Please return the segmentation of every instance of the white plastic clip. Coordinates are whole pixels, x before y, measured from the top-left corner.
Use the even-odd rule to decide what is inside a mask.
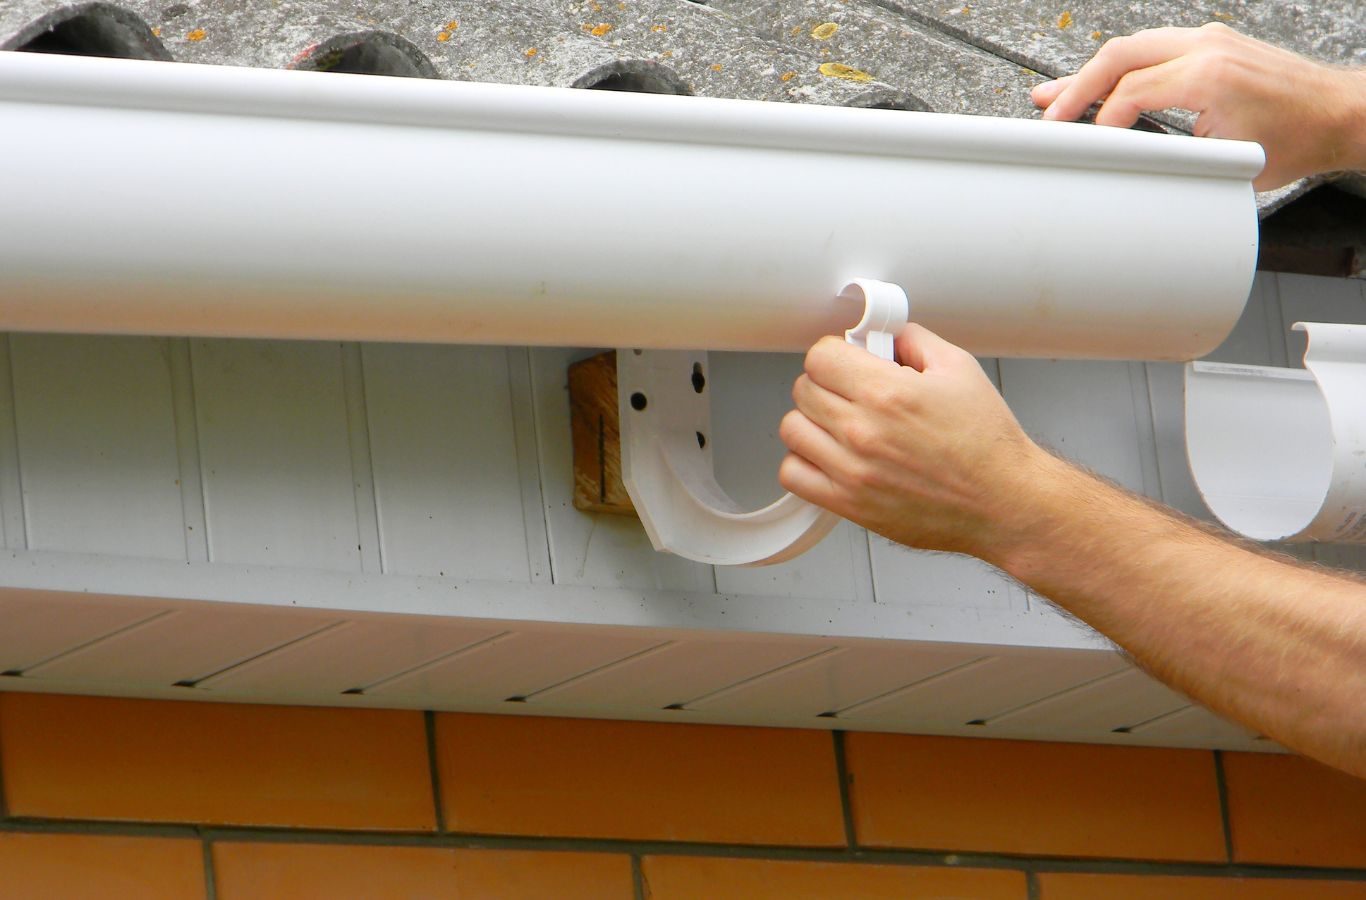
[[[705,352],[641,350],[619,350],[617,356],[623,480],[655,549],[713,565],[767,565],[789,560],[818,543],[838,524],[839,518],[788,493],[763,509],[743,512],[715,480],[711,454],[709,401],[704,392],[707,357]],[[855,279],[840,292],[840,299],[864,300],[864,314],[856,326],[845,333],[848,341],[886,359],[894,360],[894,340],[908,322],[909,304],[904,291],[896,285],[868,279]]]
[[[909,321],[909,303],[904,291],[897,285],[869,279],[855,279],[840,292],[841,299],[864,300],[864,314],[855,327],[845,332],[848,343],[863,347],[875,355],[895,362],[895,339]]]

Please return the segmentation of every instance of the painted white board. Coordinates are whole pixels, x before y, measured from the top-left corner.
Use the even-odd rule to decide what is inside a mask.
[[[360,689],[439,659],[499,634],[500,628],[471,623],[366,619],[345,621],[211,676],[197,686],[214,692],[250,694],[273,690],[283,694],[328,694]]]
[[[335,616],[280,611],[272,613],[253,608],[201,604],[172,610],[138,627],[129,628],[41,664],[24,674],[42,680],[73,682],[100,681],[131,687],[166,686],[195,681],[300,638],[337,621]]]
[[[17,334],[10,337],[18,452],[28,544],[32,548],[175,559],[186,555],[168,341],[145,338]]]
[[[543,631],[519,631],[479,644],[471,649],[369,688],[367,693],[380,696],[421,698],[428,697],[453,697],[469,702],[499,702],[515,697],[525,697],[667,642],[658,636],[618,629],[602,630],[576,629],[562,632]]]
[[[384,572],[519,581],[530,580],[509,379],[508,354],[503,348],[373,344],[363,346],[365,397]]]
[[[361,554],[343,380],[341,347],[338,343],[229,340],[200,340],[192,343],[193,376],[211,560],[221,562],[359,571]]]
[[[936,649],[915,646],[887,647],[856,644],[838,647],[788,666],[688,702],[684,708],[719,713],[745,713],[762,722],[767,717],[808,718],[839,711],[981,656],[976,650]]]
[[[752,678],[819,652],[825,645],[816,640],[788,640],[784,641],[683,639],[661,647],[657,652],[640,654],[614,666],[605,667],[534,695],[531,699],[533,703],[608,710],[639,709],[662,709]]]

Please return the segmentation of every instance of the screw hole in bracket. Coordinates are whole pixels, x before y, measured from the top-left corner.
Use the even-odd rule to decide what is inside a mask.
[[[640,392],[633,392],[630,397],[630,404],[633,409],[637,411],[642,411],[647,408],[648,402],[646,396]]]
[[[707,438],[702,432],[698,431],[696,434],[696,438],[698,443],[699,449],[705,449],[707,442]]]
[[[705,388],[706,380],[700,363],[694,363],[692,369],[691,382],[695,393],[701,394]]]

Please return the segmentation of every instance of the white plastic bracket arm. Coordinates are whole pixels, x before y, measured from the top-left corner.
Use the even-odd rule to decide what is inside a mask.
[[[1255,540],[1366,543],[1366,324],[1295,323],[1294,329],[1306,332],[1305,370],[1198,362],[1187,364],[1185,379],[1187,452],[1193,478],[1207,506],[1229,528]]]
[[[710,404],[706,392],[707,353],[700,351],[624,349],[616,354],[623,481],[655,549],[713,565],[766,565],[787,561],[813,547],[837,525],[840,518],[789,493],[756,511],[742,511],[715,480],[710,439]],[[856,278],[839,293],[839,299],[864,302],[864,314],[856,326],[846,332],[846,340],[885,359],[894,360],[894,339],[909,321],[909,303],[903,289],[891,283]]]

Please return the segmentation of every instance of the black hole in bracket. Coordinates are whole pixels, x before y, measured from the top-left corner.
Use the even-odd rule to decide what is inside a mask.
[[[684,710],[684,704],[680,703],[673,703],[675,704],[670,704],[662,709],[668,710],[679,711]]]
[[[700,363],[694,363],[691,377],[691,381],[694,391],[699,394],[703,392],[706,384],[706,380]]]
[[[192,688],[196,687],[196,682],[192,680],[182,680],[174,683],[173,687]]]
[[[364,688],[355,688],[347,689],[341,692],[344,695],[360,695],[364,693]]]
[[[824,712],[817,715],[818,718],[837,718],[839,714],[835,711],[827,711],[829,712]]]
[[[519,695],[506,698],[504,702],[513,703],[526,703],[528,698]]]
[[[637,411],[643,411],[647,406],[648,402],[646,396],[640,392],[633,392],[630,398],[630,404],[633,409]]]
[[[23,677],[23,673],[21,670],[13,669],[0,672],[0,677],[10,677],[14,678]]]
[[[696,438],[700,449],[705,449],[707,442],[706,436],[700,431],[696,433]]]
[[[643,350],[639,349],[633,349],[633,355],[638,356],[643,355]]]
[[[984,726],[987,724],[985,720],[981,719],[976,719],[969,721],[964,724],[971,726]]]

